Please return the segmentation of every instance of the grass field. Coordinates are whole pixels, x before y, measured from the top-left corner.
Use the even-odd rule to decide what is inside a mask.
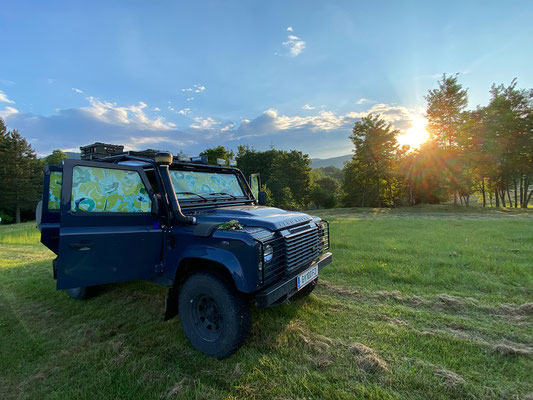
[[[96,297],[83,302],[71,301],[65,293],[56,291],[51,266],[53,254],[38,243],[39,236],[32,224],[0,227],[0,399],[171,399],[352,399],[356,398],[381,399],[533,398],[533,213],[516,210],[501,211],[444,207],[417,207],[397,210],[343,209],[316,212],[330,220],[334,263],[323,271],[317,290],[308,298],[270,309],[255,309],[251,337],[240,351],[225,361],[214,360],[197,353],[187,342],[177,319],[162,323],[164,289],[147,283],[138,282],[103,286]]]

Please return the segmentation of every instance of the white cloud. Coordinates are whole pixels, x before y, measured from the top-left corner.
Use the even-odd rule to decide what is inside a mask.
[[[288,48],[289,52],[289,56],[294,57],[298,56],[305,48],[306,46],[306,42],[302,40],[298,37],[294,35],[288,35],[288,40],[282,43],[282,45]]]
[[[196,123],[190,125],[190,128],[195,129],[212,129],[217,126],[221,125],[221,122],[217,121],[214,119],[210,117],[205,118],[201,117],[197,117],[193,119]]]
[[[207,87],[197,84],[194,85],[195,91],[194,89],[195,93],[200,93],[205,91]]]
[[[9,99],[6,94],[2,91],[0,89],[0,102],[2,102],[11,104],[15,104],[15,102]]]
[[[288,33],[289,32],[293,32],[293,28],[294,27],[290,26],[288,27],[287,28]]]
[[[156,112],[157,112],[161,111],[159,107],[154,107],[152,110]]]
[[[360,98],[357,102],[357,104],[362,105],[360,104],[374,103],[374,101],[364,98]]]
[[[202,85],[198,84],[196,84],[192,86],[194,87],[184,88],[180,90],[183,92],[188,92],[201,93],[205,91],[206,89],[206,87]]]
[[[309,105],[310,104],[305,104],[302,108],[302,109],[307,110],[313,110],[317,108]]]
[[[84,94],[84,91],[81,90],[77,88],[72,88],[73,91],[77,93]]]
[[[148,146],[159,145],[168,145],[170,144],[174,146],[183,147],[191,145],[197,142],[193,140],[183,140],[175,139],[171,137],[167,136],[148,136],[146,137],[130,137],[124,142],[125,150],[135,150],[144,149]]]
[[[176,112],[179,114],[184,115],[190,114],[190,108],[186,108],[182,109]]]
[[[19,110],[16,109],[8,106],[3,110],[0,109],[0,118],[6,119],[11,116],[19,113]]]
[[[150,120],[143,110],[148,106],[144,103],[140,101],[137,105],[119,106],[115,103],[97,100],[93,97],[88,97],[91,107],[84,107],[80,109],[99,120],[110,124],[121,125],[128,125],[133,126],[139,129],[156,130],[169,130],[175,128],[175,124],[166,121],[161,116]]]
[[[190,97],[186,99],[186,101],[190,101],[194,100],[194,97]]]

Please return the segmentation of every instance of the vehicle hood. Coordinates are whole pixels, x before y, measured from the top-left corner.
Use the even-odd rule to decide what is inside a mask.
[[[222,223],[232,220],[238,220],[240,224],[246,226],[261,227],[273,230],[284,229],[312,221],[312,217],[306,214],[298,212],[287,211],[277,208],[262,206],[233,206],[231,207],[223,207],[202,211],[198,211],[195,215],[199,223],[205,222]]]

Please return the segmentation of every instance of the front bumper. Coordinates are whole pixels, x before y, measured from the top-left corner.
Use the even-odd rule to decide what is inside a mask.
[[[255,298],[257,307],[268,307],[278,305],[282,303],[297,293],[297,278],[295,275],[294,277],[282,280],[256,294]],[[318,265],[319,271],[332,262],[332,254],[329,252],[323,254],[320,258],[312,263],[308,268]]]

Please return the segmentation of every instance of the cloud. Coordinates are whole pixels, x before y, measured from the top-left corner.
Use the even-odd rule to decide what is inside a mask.
[[[302,109],[307,110],[313,110],[317,108],[312,106],[311,106],[308,104],[304,104],[306,105],[302,106]]]
[[[289,32],[293,32],[293,28],[294,27],[290,26],[288,27],[287,28],[288,33]]]
[[[134,126],[139,129],[156,130],[170,130],[175,128],[175,124],[170,122],[166,122],[164,118],[160,117],[151,120],[145,113],[144,110],[147,106],[144,102],[140,102],[136,105],[124,106],[119,106],[115,103],[101,101],[93,97],[89,97],[88,100],[91,106],[79,108],[80,110],[93,116],[94,118],[110,124],[119,125],[129,125]]]
[[[128,149],[154,148],[176,152],[181,150],[191,154],[197,154],[206,148],[221,145],[234,149],[241,144],[251,145],[261,151],[273,147],[284,150],[297,149],[316,157],[326,157],[348,154],[353,149],[349,138],[354,122],[371,113],[380,114],[397,129],[408,129],[417,110],[397,105],[376,104],[364,111],[340,113],[316,107],[312,110],[302,111],[302,115],[292,115],[270,108],[252,118],[242,118],[234,121],[220,119],[215,116],[195,117],[190,125],[181,127],[161,117],[148,116],[145,112],[154,109],[142,101],[130,106],[88,97],[86,106],[72,109],[59,109],[54,114],[47,116],[21,112],[10,106],[0,111],[10,129],[18,129],[32,143],[38,154],[49,154],[53,149],[62,148],[74,149],[97,141],[124,145]],[[187,107],[175,112],[181,115],[189,115]]]
[[[156,112],[157,112],[161,111],[159,107],[154,107],[152,110]]]
[[[364,98],[360,98],[356,103],[357,104],[362,105],[360,104],[374,103],[374,101]]]
[[[182,109],[176,112],[179,114],[184,115],[190,114],[191,109],[189,108],[185,108],[183,109]]]
[[[194,87],[195,88],[194,92],[196,93],[200,93],[205,91],[206,89],[206,87],[198,84],[195,84]]]
[[[2,102],[11,104],[15,104],[15,102],[9,99],[6,94],[2,91],[0,89],[0,102]]]
[[[0,108],[0,118],[6,119],[15,114],[19,113],[19,110],[16,109],[12,107],[6,106],[2,111]]]
[[[189,128],[196,129],[212,129],[217,126],[221,125],[221,122],[217,121],[214,119],[210,117],[205,118],[201,117],[197,117],[195,118],[194,119],[195,123],[191,124]]]
[[[405,130],[411,127],[411,122],[414,115],[420,114],[420,110],[412,109],[402,106],[391,105],[380,103],[372,106],[369,110],[359,113],[353,112],[347,114],[347,117],[354,118],[360,118],[372,114],[378,114],[386,121],[392,124],[395,129]]]
[[[194,100],[194,97],[190,97],[186,99],[186,101],[190,101]]]
[[[194,87],[184,88],[180,90],[183,92],[188,92],[201,93],[205,91],[206,89],[206,87],[202,85],[198,84],[196,84],[192,86]]]
[[[306,47],[306,42],[302,40],[298,37],[294,35],[288,35],[288,40],[284,42],[282,42],[282,45],[286,47],[289,51],[288,55],[292,57],[295,57],[299,55]]]

